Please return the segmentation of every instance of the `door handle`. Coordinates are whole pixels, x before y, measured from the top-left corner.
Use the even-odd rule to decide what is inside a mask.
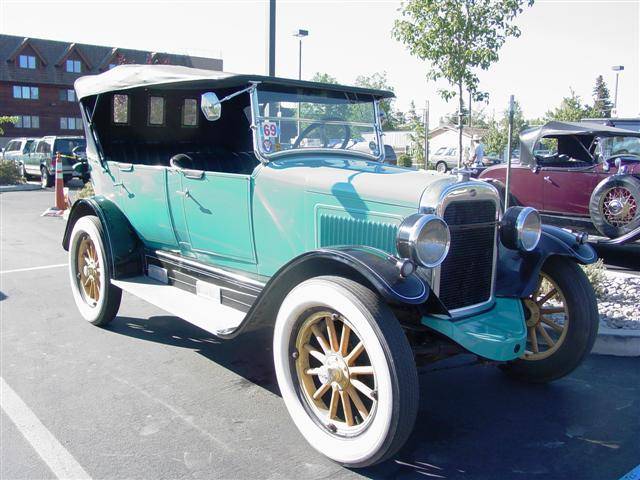
[[[128,164],[118,163],[118,167],[120,171],[127,172],[133,171],[133,164]]]
[[[550,177],[548,176],[544,176],[543,179],[545,182],[549,183],[553,183]]]
[[[176,191],[177,194],[181,196],[184,196],[185,198],[189,198],[190,196],[189,190],[187,189],[183,191],[180,190]]]

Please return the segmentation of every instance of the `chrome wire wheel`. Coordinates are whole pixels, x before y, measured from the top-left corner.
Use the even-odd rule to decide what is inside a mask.
[[[94,244],[92,240],[88,234],[84,233],[80,239],[76,256],[76,277],[79,291],[80,291],[85,302],[92,307],[96,306],[100,300],[101,280],[101,269],[100,260]]]
[[[327,310],[310,312],[302,321],[296,340],[296,352],[295,367],[301,393],[308,408],[319,422],[327,428],[332,434],[345,437],[356,436],[364,430],[375,415],[377,400],[377,384],[375,371],[368,356],[365,344],[348,320],[337,313]]]
[[[525,315],[527,330],[527,345],[522,359],[530,361],[535,361],[547,358],[555,353],[561,346],[565,340],[569,327],[569,317],[567,303],[563,292],[550,276],[541,271],[537,287],[529,298],[524,299]]]
[[[632,222],[635,218],[638,212],[638,199],[636,199],[630,190],[624,187],[617,186],[607,191],[602,197],[600,208],[604,219],[609,225],[616,227],[623,227]]]

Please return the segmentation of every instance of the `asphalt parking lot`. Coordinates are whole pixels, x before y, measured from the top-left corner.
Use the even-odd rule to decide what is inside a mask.
[[[421,404],[417,426],[407,445],[391,460],[374,468],[351,472],[314,453],[294,427],[279,397],[268,352],[255,351],[256,338],[244,337],[226,343],[129,295],[124,295],[119,317],[105,330],[82,321],[73,304],[61,242],[64,220],[39,216],[53,202],[53,191],[0,193],[1,223],[0,307],[1,319],[0,353],[2,388],[0,479],[50,479],[62,468],[94,478],[174,479],[179,478],[387,478],[508,479],[618,479],[640,463],[640,359],[591,356],[572,376],[547,386],[526,386],[507,380],[494,366],[459,366],[463,358],[421,375]],[[41,437],[27,439],[14,421],[27,409],[56,440],[65,455],[58,455],[58,470],[44,462],[38,452],[51,451],[51,441]]]

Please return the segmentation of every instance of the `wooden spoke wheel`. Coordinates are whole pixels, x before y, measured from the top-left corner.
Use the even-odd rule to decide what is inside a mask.
[[[93,307],[97,305],[100,298],[100,286],[101,282],[100,277],[100,271],[101,267],[100,262],[95,245],[88,234],[84,233],[81,237],[76,256],[77,265],[76,276],[79,288],[87,304]]]
[[[559,349],[566,337],[569,326],[569,317],[567,305],[563,292],[557,284],[548,274],[541,272],[537,287],[530,297],[524,300],[526,325],[527,329],[527,345],[523,359],[530,361],[540,360],[548,357]]]
[[[366,351],[366,346],[351,324],[336,312],[328,310],[322,310],[312,313],[302,322],[296,341],[296,349],[298,353],[295,364],[297,374],[305,400],[313,413],[334,434],[348,436],[356,434],[366,426],[368,421],[374,414],[377,396],[376,376]]]

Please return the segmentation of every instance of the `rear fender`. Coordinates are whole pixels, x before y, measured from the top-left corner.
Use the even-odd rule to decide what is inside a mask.
[[[543,225],[541,239],[535,250],[531,252],[524,252],[508,249],[501,244],[499,246],[495,296],[527,298],[536,287],[540,270],[545,261],[550,257],[555,255],[566,256],[581,264],[593,264],[597,259],[596,251],[589,245],[578,242],[575,235],[559,228],[549,225]]]
[[[71,209],[65,230],[62,243],[63,248],[68,251],[72,231],[75,224],[81,217],[89,215],[97,216],[101,223],[103,228],[105,244],[113,278],[119,278],[139,274],[143,271],[143,265],[142,244],[135,231],[119,208],[111,201],[101,196],[96,196],[91,198],[81,199],[75,202]]]

